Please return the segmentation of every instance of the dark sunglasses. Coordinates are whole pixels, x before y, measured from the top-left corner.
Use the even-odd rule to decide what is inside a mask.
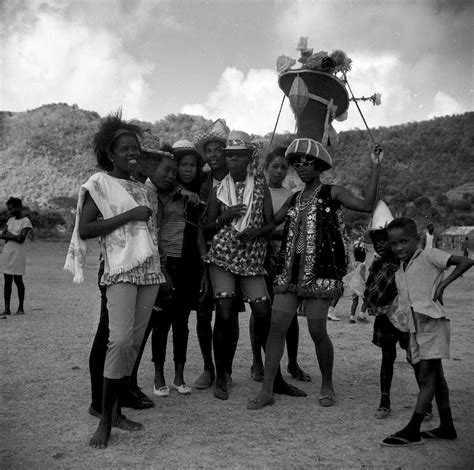
[[[308,161],[300,162],[296,162],[292,163],[292,166],[296,169],[298,169],[303,166],[304,167],[308,167],[313,164],[316,163],[312,160]]]

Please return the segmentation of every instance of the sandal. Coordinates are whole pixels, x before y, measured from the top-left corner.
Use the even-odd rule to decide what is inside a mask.
[[[303,371],[297,363],[295,367],[290,367],[290,365],[287,366],[287,372],[294,378],[300,381],[304,382],[308,382],[312,381],[310,375]]]
[[[405,447],[424,444],[424,443],[421,439],[417,440],[411,440],[405,437],[395,435],[391,435],[382,441],[381,445],[383,446],[392,447]]]
[[[163,397],[167,397],[170,395],[170,391],[169,387],[165,385],[166,386],[159,387],[157,390],[155,386],[154,387],[154,395],[157,396]]]
[[[275,400],[273,396],[268,400],[264,400],[258,397],[257,397],[253,399],[249,399],[247,403],[247,409],[250,410],[259,410],[267,406],[270,406],[274,404]]]
[[[178,392],[178,393],[183,395],[187,395],[192,393],[192,388],[184,383],[180,385],[177,385],[173,383],[171,386],[171,388],[172,388]]]
[[[125,396],[121,401],[121,406],[124,407],[140,410],[144,409],[148,409],[155,406],[155,403],[145,394],[142,391],[139,387],[133,387],[135,388],[130,388]]]
[[[319,401],[319,405],[323,407],[329,407],[334,405],[335,403],[335,396],[333,395],[323,395],[325,396],[320,396],[318,400]]]
[[[375,417],[378,419],[383,419],[387,418],[390,414],[392,409],[384,407],[380,407],[376,410],[375,415]]]
[[[454,440],[458,437],[456,432],[452,433],[441,432],[439,428],[429,430],[421,432],[421,436],[423,439],[434,440]]]

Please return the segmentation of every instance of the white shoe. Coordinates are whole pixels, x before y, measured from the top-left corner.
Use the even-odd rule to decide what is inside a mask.
[[[339,319],[335,314],[328,313],[328,319],[334,321],[341,321],[340,317]]]
[[[171,388],[175,389],[179,393],[184,395],[191,394],[192,392],[192,388],[189,386],[185,384],[179,385],[177,385],[173,383],[171,386]]]
[[[154,395],[162,397],[168,397],[170,394],[170,390],[168,386],[163,386],[157,389],[156,388],[154,384]]]

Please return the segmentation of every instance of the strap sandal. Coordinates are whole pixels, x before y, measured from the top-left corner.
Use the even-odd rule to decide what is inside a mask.
[[[390,414],[392,409],[384,407],[380,407],[376,410],[375,415],[375,417],[378,419],[383,419],[387,418]]]
[[[329,407],[334,405],[335,403],[335,395],[323,395],[319,397],[318,402],[319,400],[319,405],[323,407]]]
[[[169,387],[165,385],[166,386],[159,387],[157,390],[155,386],[154,387],[154,395],[156,396],[163,397],[167,397],[170,395],[170,391]]]
[[[418,440],[412,440],[402,436],[392,435],[382,441],[381,445],[388,447],[406,447],[424,444],[420,437]]]
[[[259,410],[267,406],[272,406],[275,402],[275,400],[273,396],[269,399],[262,399],[258,397],[251,399],[248,400],[247,405],[247,409],[250,410]]]
[[[184,383],[180,385],[177,385],[173,383],[171,386],[171,388],[172,388],[178,392],[178,393],[183,395],[187,395],[192,393],[192,388]]]
[[[288,364],[287,371],[293,378],[294,378],[300,381],[305,382],[310,382],[311,380],[311,376],[302,370],[300,366],[296,363],[296,367],[290,367]]]

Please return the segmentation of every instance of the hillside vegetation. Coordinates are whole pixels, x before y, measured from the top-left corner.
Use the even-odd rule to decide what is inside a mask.
[[[380,186],[380,195],[388,203],[395,214],[414,217],[424,225],[428,219],[441,227],[452,225],[474,225],[474,112],[396,126],[376,128],[373,132],[376,140],[385,146],[385,158]],[[64,104],[49,104],[36,109],[18,113],[0,111],[0,200],[4,202],[9,195],[20,196],[29,207],[39,211],[52,210],[61,212],[69,226],[71,222],[78,188],[96,169],[91,146],[92,136],[97,129],[100,117],[97,113]],[[324,180],[346,185],[356,192],[361,192],[368,178],[368,155],[371,145],[367,131],[354,130],[340,133],[340,146],[329,150],[334,160],[334,168],[325,175]],[[150,129],[165,141],[172,142],[182,138],[190,139],[210,126],[211,122],[199,116],[174,114],[154,123],[138,122],[145,129]],[[367,222],[368,217],[354,212],[347,214],[349,225],[356,226]],[[290,143],[292,135],[276,135],[276,142]],[[271,136],[254,136],[265,146]],[[289,185],[293,187],[299,184],[295,175],[290,175]]]

